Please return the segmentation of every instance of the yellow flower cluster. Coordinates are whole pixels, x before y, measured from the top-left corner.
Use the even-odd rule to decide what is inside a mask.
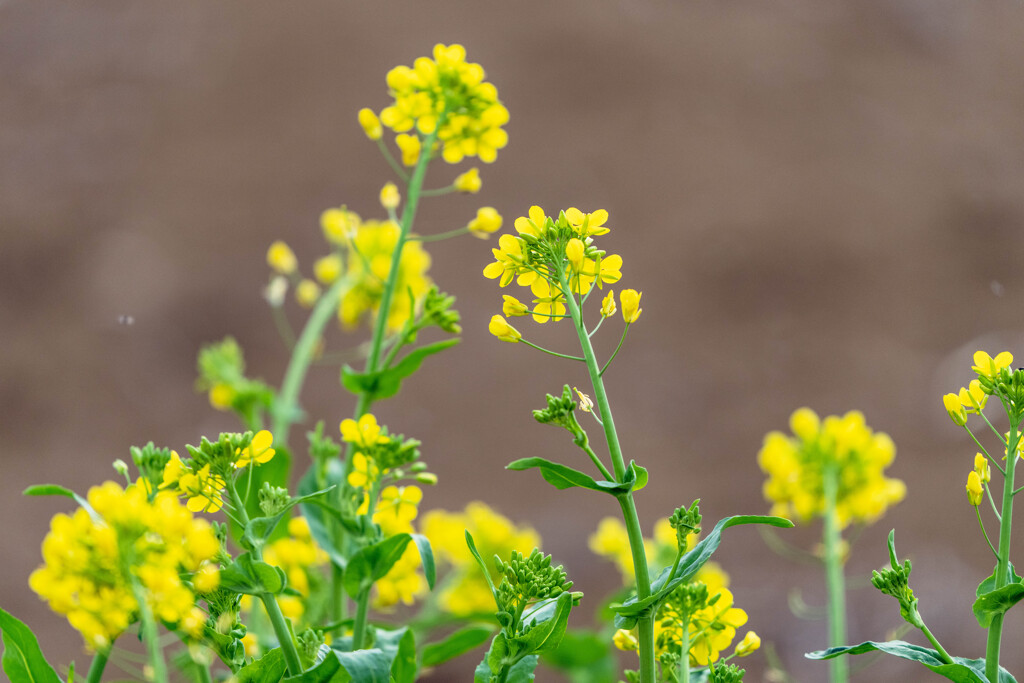
[[[460,617],[483,613],[490,614],[495,610],[494,600],[486,582],[468,549],[465,538],[465,530],[470,531],[482,558],[508,557],[514,549],[524,554],[540,547],[541,539],[532,528],[517,526],[482,502],[471,502],[461,514],[436,510],[425,514],[421,528],[430,541],[437,559],[450,565],[453,573],[439,597],[439,603],[446,612]],[[488,562],[487,566],[493,580],[499,580],[493,565]]]
[[[328,562],[328,556],[316,543],[312,537],[307,520],[303,517],[297,516],[289,519],[287,524],[288,536],[274,541],[265,546],[263,556],[264,561],[283,570],[287,576],[287,585],[298,592],[301,596],[287,595],[278,596],[278,602],[284,615],[298,622],[306,610],[304,602],[310,595],[311,577],[315,578],[319,569]]]
[[[682,638],[682,628],[688,628],[690,648],[689,652],[691,665],[705,666],[718,660],[721,652],[729,648],[735,638],[737,629],[748,621],[748,616],[744,610],[734,607],[734,598],[730,590],[724,585],[712,585],[708,584],[709,604],[686,618],[674,612],[671,605],[667,602],[660,610],[655,625],[655,641],[658,654],[669,651],[677,651]],[[752,644],[745,638],[746,648]]]
[[[1012,354],[1004,351],[992,358],[987,352],[978,351],[974,354],[972,370],[978,375],[978,379],[972,380],[966,388],[962,387],[958,393],[950,393],[943,396],[943,404],[953,422],[960,426],[965,426],[969,413],[980,414],[985,407],[988,397],[995,392],[997,379],[1006,371],[1010,371],[1013,360]]]
[[[835,470],[837,478],[836,512],[840,529],[852,522],[869,523],[879,518],[889,506],[900,502],[906,494],[903,481],[884,477],[883,471],[895,458],[895,445],[887,434],[873,432],[866,424],[862,412],[852,411],[843,416],[830,416],[822,420],[809,408],[799,408],[790,418],[792,437],[777,431],[768,434],[758,455],[759,466],[769,476],[763,487],[765,498],[774,503],[771,514],[786,517],[794,515],[804,521],[825,513],[824,482],[826,471]]]
[[[378,609],[386,609],[400,602],[406,605],[411,605],[417,597],[425,593],[428,586],[424,577],[419,571],[422,562],[416,544],[410,543],[397,563],[375,585],[374,606]],[[418,506],[423,497],[422,490],[416,486],[386,486],[382,491],[372,520],[379,525],[385,536],[391,536],[401,533],[414,533],[413,522],[418,514]]]
[[[486,163],[494,162],[498,150],[507,145],[507,134],[502,128],[509,120],[508,110],[500,103],[495,86],[484,80],[485,72],[479,64],[466,62],[465,48],[457,44],[449,46],[438,44],[433,48],[433,59],[424,56],[416,59],[412,67],[397,66],[387,74],[387,84],[395,102],[380,112],[379,118],[370,108],[359,111],[359,121],[370,140],[379,140],[382,134],[381,124],[400,134],[398,141],[408,166],[414,141],[415,157],[419,155],[420,137],[436,133],[444,160],[450,163],[457,163],[466,157],[476,156]]]
[[[90,490],[86,499],[96,515],[81,507],[71,515],[57,514],[41,547],[45,565],[33,572],[28,583],[58,613],[66,615],[71,625],[79,631],[90,649],[105,651],[124,630],[140,616],[136,595],[143,595],[155,618],[195,639],[202,635],[207,613],[196,604],[197,596],[187,578],[191,573],[195,591],[208,592],[217,587],[217,570],[212,561],[221,547],[209,523],[194,517],[172,494],[159,493],[152,502],[142,486],[130,486],[124,489],[112,481]]]

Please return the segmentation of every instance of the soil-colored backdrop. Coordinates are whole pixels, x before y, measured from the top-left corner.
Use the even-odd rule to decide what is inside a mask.
[[[344,203],[368,216],[390,171],[355,121],[358,108],[386,106],[386,70],[428,53],[435,42],[461,42],[486,69],[511,113],[509,146],[483,172],[481,194],[428,201],[417,227],[426,233],[462,226],[481,205],[494,205],[510,221],[533,205],[609,210],[608,248],[625,258],[623,285],[643,290],[644,313],[607,378],[625,450],[653,473],[637,502],[646,526],[699,495],[706,519],[766,511],[756,454],[766,431],[785,428],[792,409],[806,404],[824,415],[860,408],[872,427],[890,433],[899,450],[890,474],[908,482],[908,498],[859,538],[850,564],[850,640],[880,639],[901,622],[894,601],[857,585],[886,560],[884,537],[895,526],[901,553],[915,560],[913,581],[925,617],[951,653],[979,658],[985,643],[970,611],[974,588],[993,565],[963,491],[975,448],[945,415],[940,396],[967,383],[974,349],[1024,351],[1024,232],[1024,7],[1019,3],[897,0],[454,2],[43,2],[0,0],[0,488],[0,604],[36,628],[52,661],[85,660],[78,635],[26,587],[52,514],[69,508],[59,499],[23,499],[18,493],[31,483],[59,483],[81,491],[114,475],[108,463],[149,440],[176,448],[238,425],[193,390],[196,350],[231,333],[244,346],[251,374],[279,383],[286,356],[261,295],[266,246],[279,237],[293,245],[305,269],[324,250],[317,221],[322,209]],[[481,276],[491,245],[468,237],[431,246],[434,280],[457,297],[466,333],[459,349],[430,359],[397,398],[379,405],[381,420],[423,440],[423,454],[441,483],[426,492],[425,507],[458,508],[477,498],[535,529],[586,595],[579,623],[617,583],[615,568],[588,553],[587,538],[601,517],[618,513],[610,498],[546,486],[536,473],[505,472],[504,464],[525,454],[580,458],[563,433],[534,424],[529,412],[565,383],[584,384],[580,367],[490,337],[486,322],[500,307],[500,290]],[[800,620],[787,607],[787,591],[799,586],[806,603],[823,604],[822,574],[773,555],[752,528],[729,532],[717,557],[731,575],[735,600],[798,681],[825,681],[828,667],[802,657],[825,644],[825,622]],[[337,369],[321,368],[310,377],[303,405],[334,426],[354,404],[337,386]],[[860,681],[924,680],[922,669],[886,659],[855,676]],[[1004,638],[1007,667],[1024,674],[1021,615],[1011,613]],[[535,340],[571,349],[569,329],[521,324]],[[763,654],[748,659],[750,681],[762,680]],[[818,525],[787,537],[810,548]],[[438,185],[458,171],[432,171]],[[462,669],[432,679],[467,679]]]

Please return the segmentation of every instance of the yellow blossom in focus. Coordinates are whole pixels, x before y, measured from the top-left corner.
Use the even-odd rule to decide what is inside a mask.
[[[565,297],[561,290],[552,286],[547,279],[536,278],[531,286],[531,290],[535,297],[532,301],[535,305],[532,313],[533,320],[540,324],[561,319],[566,315]]]
[[[576,234],[583,238],[590,236],[596,236],[607,234],[610,230],[603,225],[608,219],[608,211],[601,209],[592,213],[586,214],[571,206],[571,208],[565,210],[565,215],[568,222]]]
[[[294,254],[288,245],[282,241],[278,240],[273,243],[269,248],[267,254],[267,262],[270,267],[277,272],[283,275],[287,275],[295,271],[297,267],[297,260]]]
[[[365,133],[370,140],[376,141],[382,138],[382,126],[380,121],[375,112],[368,108],[362,108],[358,113],[358,120]]]
[[[986,483],[991,480],[991,469],[990,464],[986,456],[980,452],[976,454],[974,461],[974,471],[978,473],[981,482]]]
[[[609,290],[605,297],[602,299],[601,314],[604,318],[610,317],[616,313],[617,309],[615,298],[613,290],[609,289]]]
[[[760,648],[761,640],[759,636],[753,631],[748,631],[740,643],[736,647],[735,652],[738,657],[745,657],[751,654],[755,651]]]
[[[515,220],[514,225],[517,232],[522,235],[528,235],[534,237],[541,237],[545,235],[547,230],[548,219],[545,212],[541,207],[535,205],[530,207],[527,217],[520,217]]]
[[[999,373],[1003,369],[1009,368],[1013,361],[1013,355],[1005,351],[998,354],[993,358],[983,351],[977,351],[974,355],[973,359],[975,364],[972,368],[979,376],[994,379]]]
[[[987,403],[988,396],[984,391],[979,380],[975,379],[970,382],[967,388],[960,388],[959,395],[960,402],[969,413],[980,413]]]
[[[577,238],[573,238],[568,241],[566,248],[566,254],[573,272],[577,274],[581,270],[584,258],[584,252],[585,248],[583,242]]]
[[[481,207],[477,212],[476,217],[468,223],[468,229],[470,233],[479,238],[485,239],[502,227],[503,220],[500,214],[492,207]]]
[[[380,202],[383,208],[393,210],[399,206],[401,200],[401,196],[397,187],[393,182],[387,182],[380,191]]]
[[[386,443],[388,439],[374,415],[370,413],[366,413],[357,420],[347,418],[340,423],[340,431],[342,440],[364,450],[370,450],[382,443]]]
[[[620,296],[620,301],[622,305],[623,319],[628,324],[636,322],[643,310],[639,306],[640,299],[643,294],[631,289],[624,289]]]
[[[402,163],[407,166],[413,166],[418,162],[421,151],[421,140],[415,135],[403,134],[396,135],[396,142],[402,154]]]
[[[603,284],[614,284],[622,278],[621,268],[623,262],[621,256],[613,254],[597,260],[585,258],[579,270],[578,282],[574,279],[574,287],[580,294],[586,294],[594,283],[596,282],[599,289],[603,288]]]
[[[974,506],[980,505],[984,491],[981,479],[977,471],[972,470],[969,474],[966,486],[966,490],[970,504]]]
[[[535,274],[522,268],[524,257],[522,240],[506,234],[499,237],[499,248],[491,248],[496,260],[485,268],[483,272],[484,276],[490,279],[500,279],[498,284],[502,287],[508,286],[517,274],[520,276],[519,284],[528,285],[536,278]]]
[[[306,308],[310,308],[315,304],[321,293],[320,287],[313,280],[307,279],[302,279],[296,289],[296,299],[299,304]]]
[[[516,343],[520,340],[522,336],[520,332],[513,327],[500,315],[493,315],[488,327],[490,333],[503,341]]]
[[[210,473],[210,464],[208,463],[196,471],[189,471],[182,474],[177,483],[179,490],[188,498],[187,507],[190,512],[215,512],[223,508],[223,501],[222,492],[225,485],[224,479],[218,475]]]
[[[718,593],[718,600],[691,617],[689,628],[691,645],[690,654],[692,664],[702,666],[718,660],[720,652],[728,648],[735,636],[736,630],[747,622],[748,617],[744,610],[733,607],[734,597],[728,589],[723,588]]]
[[[512,317],[517,317],[524,316],[529,312],[529,308],[524,304],[514,297],[507,295],[503,295],[503,304],[502,311],[505,316]]]
[[[967,418],[967,412],[960,400],[958,394],[948,393],[943,396],[943,404],[953,422],[959,426],[965,426]]]
[[[454,178],[453,186],[458,192],[475,194],[479,192],[482,186],[482,182],[478,168],[474,167]]]
[[[236,449],[236,454],[235,469],[241,469],[252,463],[257,465],[266,463],[272,459],[276,452],[272,447],[273,441],[273,436],[269,430],[260,430],[253,437],[249,445],[244,449]]]

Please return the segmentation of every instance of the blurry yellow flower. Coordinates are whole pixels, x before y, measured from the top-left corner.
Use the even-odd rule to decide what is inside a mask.
[[[328,242],[340,245],[348,244],[357,232],[361,224],[361,218],[353,212],[348,210],[344,207],[327,209],[321,214],[321,227]]]
[[[523,337],[520,332],[513,327],[500,315],[494,315],[489,324],[489,330],[492,335],[503,341],[516,343]]]
[[[966,486],[969,501],[972,506],[976,506],[980,505],[984,491],[978,472],[972,470],[969,474]]]
[[[380,194],[380,202],[383,208],[393,210],[399,206],[401,200],[401,196],[397,187],[394,183],[388,182],[382,187]]]
[[[197,593],[211,593],[219,586],[219,566],[210,562],[206,562],[200,567],[199,571],[194,574],[192,578],[193,585]]]
[[[974,355],[973,359],[975,364],[972,368],[978,375],[986,378],[993,379],[998,375],[1000,371],[1009,367],[1013,361],[1013,355],[1005,351],[998,354],[993,358],[983,351],[977,351]]]
[[[318,259],[314,264],[314,273],[317,279],[323,284],[328,285],[337,280],[341,273],[343,264],[340,256],[336,254],[331,254]]]
[[[278,240],[273,243],[269,248],[267,254],[267,263],[272,269],[281,274],[287,275],[295,271],[297,267],[297,260],[294,254],[288,245],[282,241]]]
[[[349,474],[347,480],[350,485],[357,488],[370,489],[379,476],[380,472],[373,460],[361,452],[356,452],[353,457],[353,469]]]
[[[753,631],[748,631],[742,640],[737,646],[735,650],[736,655],[740,657],[745,657],[751,654],[755,651],[760,648],[761,640],[759,636]]]
[[[380,500],[377,505],[373,520],[382,527],[385,535],[389,536],[404,532],[411,533],[411,523],[417,517],[419,504],[423,498],[422,490],[415,486],[408,486],[400,487],[392,485],[384,488],[380,494]]]
[[[320,287],[313,280],[307,279],[303,279],[296,288],[296,299],[299,304],[306,308],[310,308],[315,304],[321,293]]]
[[[223,383],[217,383],[211,387],[208,394],[210,406],[218,410],[230,410],[235,394],[234,390],[230,385]]]
[[[503,295],[503,304],[502,311],[505,316],[512,317],[517,317],[524,316],[529,312],[529,308],[524,304],[514,297],[507,295]]]
[[[482,184],[478,168],[474,167],[457,176],[453,183],[453,187],[458,191],[464,193],[476,193],[480,191]]]
[[[632,289],[624,289],[620,296],[624,321],[628,324],[636,322],[643,310],[639,306],[642,294]]]
[[[468,228],[470,233],[477,237],[485,239],[502,227],[503,220],[500,214],[492,207],[483,207],[478,209],[476,217],[468,223]]]
[[[400,602],[406,605],[412,605],[416,597],[426,593],[427,585],[425,578],[417,571],[422,564],[416,544],[410,543],[406,548],[401,557],[388,572],[388,573],[374,584],[374,597],[373,604],[376,609],[386,610]]]
[[[415,135],[403,134],[396,135],[396,142],[402,154],[402,163],[407,166],[414,166],[417,162],[419,158],[421,150],[421,140]]]
[[[253,436],[249,446],[244,449],[236,449],[236,458],[235,466],[237,470],[245,467],[252,463],[258,464],[263,464],[271,460],[274,456],[276,452],[272,447],[273,441],[273,436],[269,430],[261,430]]]
[[[379,140],[382,136],[382,126],[380,121],[375,112],[368,108],[362,108],[358,113],[359,122],[368,138],[374,141]]]
[[[610,289],[606,295],[602,300],[601,315],[606,318],[616,314],[617,308],[613,290]]]
[[[638,641],[631,631],[624,629],[618,629],[613,637],[613,642],[616,648],[623,651],[636,651],[638,648]]]

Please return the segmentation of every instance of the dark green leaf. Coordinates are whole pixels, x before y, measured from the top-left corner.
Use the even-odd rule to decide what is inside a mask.
[[[281,519],[295,506],[319,497],[323,496],[335,487],[333,486],[321,490],[291,498],[288,504],[278,513],[272,516],[251,518],[246,526],[241,539],[241,545],[248,550],[253,550],[257,548],[262,548],[266,541],[270,538]]]
[[[239,593],[259,596],[265,594],[277,594],[282,592],[287,584],[287,578],[283,571],[279,568],[264,562],[254,560],[249,553],[243,553],[236,558],[234,562],[221,570],[220,575],[220,586]]]
[[[995,572],[980,583],[976,590],[976,597],[979,597],[986,593],[993,592],[995,585]],[[1018,583],[1022,583],[1021,577],[1017,575],[1012,563],[1009,563],[1009,575],[1008,584]]]
[[[100,520],[101,518],[84,497],[65,487],[51,484],[37,485],[30,486],[23,491],[23,495],[30,496],[44,496],[57,495],[66,497],[74,500],[89,513],[94,520]]]
[[[341,652],[335,651],[335,655],[350,676],[353,683],[390,683],[391,659],[380,648],[373,648],[348,652]]]
[[[536,625],[525,634],[514,639],[518,653],[539,654],[557,648],[567,629],[567,624],[572,604],[572,593],[564,592],[557,597],[554,612],[550,618]]]
[[[539,457],[532,457],[517,460],[507,465],[506,470],[521,471],[536,467],[541,469],[541,473],[543,478],[558,489],[562,490],[574,487],[579,487],[598,491],[602,490],[594,479],[585,474],[565,465],[555,463]]]
[[[806,657],[812,659],[829,659],[846,654],[850,655],[878,651],[893,655],[907,660],[919,662],[930,670],[958,683],[987,683],[984,659],[967,659],[953,656],[953,664],[944,663],[936,650],[915,645],[902,641],[873,642],[868,641],[858,645],[831,648],[827,650],[808,653]],[[999,683],[1016,683],[1015,678],[1000,666],[998,679]]]
[[[433,667],[459,656],[484,644],[493,632],[491,628],[479,626],[469,626],[452,633],[440,642],[428,644],[423,651],[422,664],[426,667]]]
[[[61,683],[61,680],[51,665],[47,662],[40,649],[37,638],[25,624],[0,607],[0,628],[4,649],[0,663],[9,680],[15,683]]]
[[[989,592],[977,598],[973,606],[973,612],[980,626],[986,629],[991,625],[993,618],[1004,613],[1024,598],[1024,585],[1017,583],[1011,583],[998,590]]]
[[[417,675],[416,656],[415,638],[412,630],[407,629],[401,638],[395,655],[392,661],[390,672],[392,680],[396,683],[414,683]]]
[[[537,664],[539,658],[535,655],[531,655],[525,657],[512,666],[506,679],[506,683],[533,683],[535,676],[535,671]],[[489,683],[491,672],[486,661],[476,667],[474,674],[474,683]]]
[[[279,647],[271,650],[258,659],[238,670],[236,676],[239,683],[278,683],[286,673],[286,666],[283,651]]]
[[[677,586],[693,577],[710,558],[720,544],[722,532],[727,528],[740,525],[753,524],[764,524],[777,527],[787,528],[794,526],[790,520],[778,517],[754,515],[739,515],[721,519],[706,537],[682,557],[674,576],[669,576],[672,567],[665,567],[652,584],[652,594],[640,601],[634,596],[620,605],[610,607],[617,614],[615,621],[616,628],[631,628],[636,625],[637,617],[649,609],[653,609]]]
[[[561,671],[572,683],[612,683],[618,680],[618,663],[608,638],[591,631],[570,628],[563,637],[560,646],[556,649],[545,652],[541,657],[541,661],[551,667]],[[691,683],[696,683],[693,672],[691,670]]]
[[[393,367],[373,373],[359,373],[347,365],[343,366],[341,373],[341,382],[346,389],[358,395],[365,395],[372,400],[386,399],[397,394],[404,379],[414,373],[420,366],[426,357],[438,353],[459,343],[460,339],[447,339],[414,349]]]
[[[426,536],[419,534],[412,534],[412,539],[416,545],[420,555],[424,570],[424,575],[430,589],[433,590],[436,580],[436,567],[431,545],[429,540]]]
[[[283,683],[338,683],[349,680],[336,653],[327,646],[322,646],[317,658],[318,663],[304,672],[283,679]]]
[[[361,591],[368,590],[371,585],[385,575],[401,557],[412,538],[408,533],[402,533],[385,539],[377,543],[362,548],[352,556],[345,571],[343,583],[346,590],[352,598],[357,597]]]
[[[340,537],[340,515],[331,507],[329,502],[317,499],[300,502],[300,508],[309,525],[312,537],[327,554],[335,565],[342,568],[346,567],[347,561],[338,544]],[[344,480],[344,463],[337,459],[327,461],[326,476],[323,485],[339,487]],[[304,496],[312,493],[319,488],[317,480],[316,465],[313,465],[300,480],[297,493]],[[328,497],[333,500],[335,496]]]

